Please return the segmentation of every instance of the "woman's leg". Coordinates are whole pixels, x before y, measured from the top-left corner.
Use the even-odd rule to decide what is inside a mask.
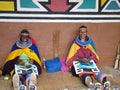
[[[94,86],[93,81],[91,77],[91,73],[90,75],[88,74],[83,74],[80,78],[80,79],[84,85],[90,88],[93,88]],[[78,76],[80,75],[76,74],[74,66],[71,67],[71,72],[73,76],[80,77]]]
[[[13,84],[14,90],[18,90],[19,86],[19,75],[18,74],[14,74],[12,78],[12,82]]]
[[[74,67],[73,65],[71,68],[71,72],[73,76],[79,77],[78,73],[77,75]]]
[[[33,71],[33,73],[26,75],[26,84],[29,89],[30,90],[37,90],[37,86],[36,88],[37,84],[37,77],[35,73]]]
[[[93,80],[91,77],[91,75],[87,74],[83,74],[80,78],[83,84],[88,87],[91,88],[93,88],[94,87]]]
[[[96,78],[99,82],[103,84],[107,81],[108,81],[108,80],[110,77],[111,76],[102,72],[99,72],[95,74]]]
[[[112,79],[113,78],[112,75],[105,74],[102,72],[98,72],[100,73],[96,73],[96,77],[97,79],[100,83],[104,84],[104,89],[105,90],[107,90],[105,88],[110,88],[111,84],[110,82]]]
[[[22,75],[14,74],[12,78],[12,82],[13,84],[14,90],[26,90],[26,86],[24,84],[24,76]]]

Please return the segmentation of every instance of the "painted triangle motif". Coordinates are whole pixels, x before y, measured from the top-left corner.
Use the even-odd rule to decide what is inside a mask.
[[[102,11],[103,12],[109,12],[118,11],[116,12],[120,11],[120,2],[117,0],[110,0],[105,6]]]

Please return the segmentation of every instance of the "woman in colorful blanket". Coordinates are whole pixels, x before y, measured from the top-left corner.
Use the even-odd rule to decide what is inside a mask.
[[[96,51],[96,49],[92,40],[87,34],[87,27],[83,25],[83,26],[80,27],[79,35],[76,37],[73,43],[70,48],[66,61],[66,65],[71,68],[70,69],[70,70],[72,74],[72,75],[80,77],[80,79],[84,85],[85,85],[90,88],[93,88],[95,84],[93,82],[94,79],[97,79],[100,83],[104,84],[108,81],[107,80],[108,75],[101,72],[100,71],[96,72],[91,71],[90,67],[89,69],[90,65],[93,63],[89,61],[93,60],[95,64],[96,63],[99,61],[99,57]],[[85,68],[81,69],[86,71],[81,72],[78,74],[76,74],[76,72],[75,67],[73,63],[75,61],[80,61],[78,62],[82,65],[80,66],[85,65],[89,66],[89,67],[85,67],[85,66],[83,67]]]
[[[35,90],[37,89],[36,84],[37,86],[37,76],[41,74],[42,71],[41,66],[41,62],[39,53],[35,42],[30,36],[30,34],[28,30],[27,29],[23,29],[20,33],[18,40],[16,41],[11,50],[11,51],[5,61],[5,63],[2,71],[2,75],[6,76],[11,75],[12,77],[12,79],[14,90],[26,90],[26,86],[27,88],[28,86],[29,90]]]

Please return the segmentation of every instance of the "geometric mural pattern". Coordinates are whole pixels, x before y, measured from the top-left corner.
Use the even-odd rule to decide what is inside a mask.
[[[10,19],[17,20],[19,19],[28,20],[32,19],[37,20],[71,20],[75,21],[75,20],[79,21],[80,20],[114,20],[119,21],[120,19],[120,0],[1,0],[0,3],[0,21],[7,19],[5,18],[12,20]]]

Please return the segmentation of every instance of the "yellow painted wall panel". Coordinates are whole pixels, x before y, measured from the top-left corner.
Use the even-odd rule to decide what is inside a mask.
[[[0,10],[5,11],[14,11],[14,2],[12,1],[13,2],[4,1],[0,1]]]
[[[103,6],[106,2],[108,0],[101,0],[101,6]]]

